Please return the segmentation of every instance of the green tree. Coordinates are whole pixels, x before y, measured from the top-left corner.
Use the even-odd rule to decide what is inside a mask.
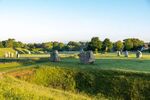
[[[134,38],[129,38],[124,40],[125,49],[130,50],[137,50],[141,49],[144,45],[144,41]]]
[[[18,42],[14,41],[13,44],[13,48],[23,48],[24,46],[25,45],[21,42]]]
[[[148,45],[149,52],[150,54],[150,42]]]
[[[15,39],[10,39],[6,40],[6,47],[9,48],[13,48],[13,45],[15,41]]]
[[[65,46],[63,43],[59,43],[58,45],[58,49],[59,51],[63,51]]]
[[[87,50],[88,42],[84,42],[80,41],[79,44],[80,42],[80,50],[83,49],[83,50]]]
[[[53,43],[51,42],[45,42],[47,43],[42,43],[42,48],[47,51],[51,51],[53,47]]]
[[[133,48],[133,43],[131,39],[128,39],[124,40],[124,46],[125,50],[132,50]]]
[[[34,44],[30,43],[28,44],[27,45],[28,49],[31,50],[36,48]]]
[[[0,48],[3,48],[4,47],[2,42],[0,40]]]
[[[69,51],[79,51],[80,49],[81,44],[79,42],[71,41],[69,43],[68,41],[67,47]]]
[[[99,50],[97,51],[101,50],[102,46],[102,43],[98,37],[93,37],[89,43],[88,42],[87,50],[93,50],[91,51]]]
[[[122,41],[119,41],[115,42],[114,46],[115,50],[119,51],[123,49],[123,42]]]
[[[59,42],[55,42],[57,41],[53,42],[53,50],[58,50],[59,48]]]
[[[111,43],[110,39],[107,38],[103,41],[102,46],[102,50],[106,52],[111,50],[113,46],[112,41]]]
[[[132,38],[131,40],[133,43],[133,50],[137,50],[141,48],[144,44],[144,41],[138,39]]]

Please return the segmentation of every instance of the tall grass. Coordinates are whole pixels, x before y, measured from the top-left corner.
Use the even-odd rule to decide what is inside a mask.
[[[35,83],[39,85],[43,85],[43,86],[56,88],[66,90],[82,92],[92,95],[97,96],[97,98],[99,94],[102,94],[109,98],[119,99],[126,100],[138,100],[136,99],[145,100],[149,100],[150,98],[150,91],[149,93],[150,87],[150,74],[136,73],[128,72],[124,72],[108,70],[88,69],[79,69],[67,68],[51,66],[46,66],[48,67],[41,67],[32,75],[24,77],[21,78],[32,83]]]
[[[50,88],[42,87],[44,86],[39,86],[34,84],[30,84],[26,82],[22,81],[19,80],[12,77],[6,76],[0,79],[0,100],[61,100],[59,99],[64,100],[90,100],[90,98],[86,96],[78,95],[80,94],[75,94],[68,92],[58,90]]]

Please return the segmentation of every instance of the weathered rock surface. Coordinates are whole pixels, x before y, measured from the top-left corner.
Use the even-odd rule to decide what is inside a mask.
[[[93,52],[91,51],[83,52],[85,51],[81,52],[79,55],[80,61],[80,63],[87,64],[93,64],[95,62],[95,58]]]
[[[52,52],[50,58],[51,61],[54,62],[59,62],[60,60],[59,54],[57,50],[56,50]]]

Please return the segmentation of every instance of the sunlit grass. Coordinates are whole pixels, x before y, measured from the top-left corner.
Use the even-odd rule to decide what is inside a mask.
[[[78,94],[76,94],[68,92],[63,91],[50,88],[45,88],[47,87],[40,86],[33,84],[28,83],[14,78],[9,76],[4,76],[4,77],[0,79],[0,100],[60,100],[61,97],[61,100],[89,100],[91,99],[87,96],[85,96]]]

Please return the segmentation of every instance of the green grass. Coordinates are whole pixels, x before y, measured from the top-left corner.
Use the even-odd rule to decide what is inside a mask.
[[[111,53],[101,54],[97,54],[95,55],[97,59],[98,58],[106,59],[104,58],[109,59],[107,58],[112,59],[135,59],[136,57],[136,52],[129,52],[129,57],[124,57],[124,54],[123,54],[119,57],[118,58],[117,53]],[[149,59],[150,61],[150,53],[143,53],[143,55],[142,59]]]
[[[108,98],[110,99],[129,100],[138,100],[136,99],[145,100],[149,100],[150,98],[150,93],[148,92],[150,88],[150,74],[142,73],[115,71],[110,70],[94,69],[86,68],[88,69],[77,68],[73,68],[66,65],[66,67],[50,65],[48,65],[42,64],[44,65],[39,65],[37,69],[36,68],[34,72],[35,73],[18,76],[17,77],[32,83],[36,83],[36,84],[54,88],[61,89],[69,91],[69,90],[74,92],[75,91],[83,92],[87,94],[93,95],[92,97],[102,98],[98,96],[101,94]]]
[[[42,58],[33,58],[27,59],[26,57],[25,59],[23,58],[17,59],[13,58],[15,59],[10,58],[12,59],[9,58],[5,59],[0,59],[0,72],[9,72],[10,71],[22,69],[32,67],[33,64],[34,66],[40,64],[42,64],[48,61],[48,59]]]
[[[61,97],[61,100],[80,100],[78,99],[83,100],[89,100],[91,99],[87,96],[84,96],[79,94],[75,94],[70,92],[67,92],[55,89],[43,87],[44,86],[40,86],[33,84],[32,84],[16,79],[12,77],[6,76],[4,76],[4,77],[0,79],[0,100],[60,100]]]
[[[55,66],[66,67],[77,68],[88,69],[86,68],[93,69],[99,69],[114,70],[128,71],[137,72],[148,72],[149,74],[150,70],[150,66],[149,68],[150,62],[150,60],[138,59],[105,59],[107,58],[103,59],[96,59],[96,60],[95,64],[89,65],[80,64],[78,59],[70,58],[64,58],[66,59],[62,59],[62,61],[58,63],[46,63],[49,65]]]
[[[95,63],[90,65],[80,64],[78,59],[77,54],[60,54],[61,58],[61,62],[56,63],[52,62],[50,62],[48,56],[50,55],[22,55],[22,58],[18,59],[1,59],[0,62],[0,71],[3,72],[17,72],[18,70],[19,74],[22,70],[31,69],[36,69],[36,74],[24,76],[19,77],[32,83],[36,83],[39,90],[39,85],[47,86],[42,90],[44,91],[44,89],[49,89],[47,88],[46,87],[51,87],[61,89],[74,92],[78,91],[79,92],[83,92],[90,95],[93,99],[100,98],[104,98],[105,100],[105,97],[111,98],[118,99],[143,99],[147,100],[150,99],[149,95],[150,95],[148,90],[150,89],[150,66],[149,68],[150,62],[150,54],[146,53],[143,54],[143,58],[139,59],[135,58],[135,54],[131,52],[129,58],[126,58],[122,55],[121,57],[117,57],[115,53],[110,53],[106,54],[99,54],[95,55],[96,57],[96,61]],[[23,92],[22,93],[16,96],[17,90],[18,89],[14,89],[13,95],[9,96],[15,98],[19,96],[19,95],[23,98],[22,96],[30,95],[34,97],[32,93],[28,92],[26,92],[30,94],[27,94]],[[34,84],[32,84],[18,80],[17,81],[23,82],[22,85],[30,84],[30,85],[34,87]],[[35,98],[40,98],[42,93],[38,92]],[[6,81],[1,79],[0,84],[4,82],[6,82]],[[36,89],[32,89],[31,87],[31,91],[39,91]],[[9,77],[11,81],[15,78],[11,78]],[[18,91],[23,91],[25,88],[21,88],[23,89]],[[7,88],[2,93],[6,92]],[[12,82],[11,84],[15,83],[13,80]],[[46,97],[44,96],[47,100],[47,94]],[[6,78],[3,78],[7,80],[7,76]],[[104,97],[103,96],[104,94],[106,96]],[[9,84],[5,84],[6,86]],[[59,84],[54,84],[57,83]],[[7,86],[10,87],[12,86]],[[62,93],[64,92],[63,90]]]
[[[37,64],[43,62],[42,64],[45,63],[48,65],[64,67],[78,68],[87,69],[87,68],[92,69],[98,69],[115,70],[125,71],[138,72],[149,73],[150,71],[150,66],[149,68],[150,62],[150,60],[138,59],[105,59],[107,58],[103,59],[96,59],[96,60],[95,64],[91,65],[88,65],[80,64],[78,59],[70,58],[63,58],[61,62],[57,63],[48,62],[48,58],[46,61],[35,61],[37,62],[33,61],[33,63],[30,59],[26,60],[22,60],[22,62],[14,61],[15,62],[0,63],[0,71],[5,71],[13,69],[17,68],[16,69],[30,66],[31,65]]]

